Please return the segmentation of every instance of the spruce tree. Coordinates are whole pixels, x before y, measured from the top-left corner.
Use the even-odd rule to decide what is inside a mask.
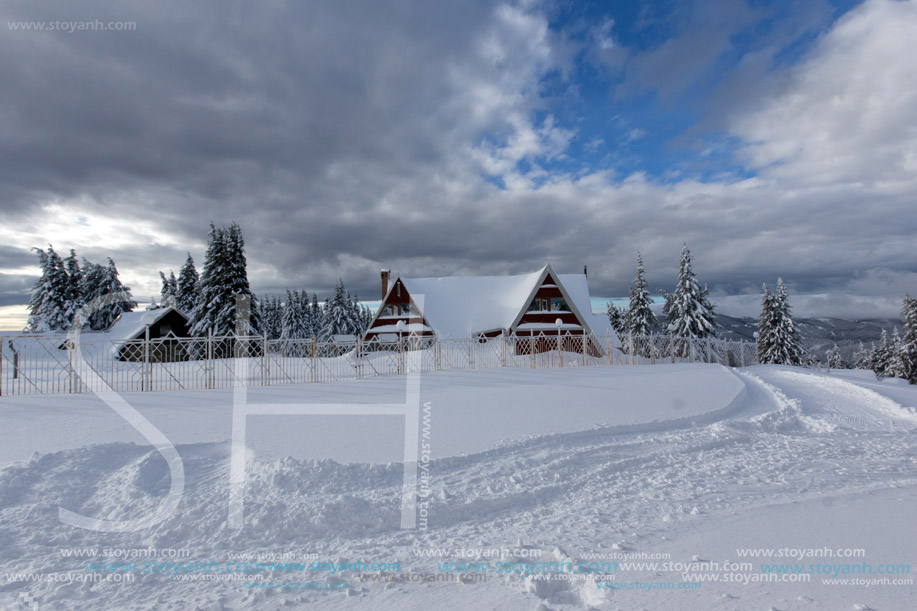
[[[191,312],[190,331],[193,336],[205,337],[211,334],[219,336],[230,334],[234,328],[234,324],[220,325],[217,315],[228,299],[229,293],[226,289],[225,282],[228,265],[225,244],[225,232],[211,223],[209,236],[204,265],[199,282],[199,302]]]
[[[893,356],[890,347],[889,337],[887,331],[883,329],[880,335],[879,343],[872,352],[870,362],[870,367],[877,376],[884,377]]]
[[[669,315],[667,319],[670,334],[676,337],[690,339],[709,337],[715,335],[715,327],[713,323],[713,313],[710,309],[710,305],[706,298],[705,293],[698,282],[692,268],[692,258],[686,243],[681,252],[679,275],[675,291],[672,297]],[[689,349],[688,342],[679,342],[676,346],[676,353],[680,356],[687,356]]]
[[[198,293],[198,286],[199,276],[190,253],[188,252],[186,260],[181,269],[177,280],[176,301],[176,308],[188,316],[193,311],[199,300]]]
[[[198,337],[207,336],[209,332],[216,336],[228,336],[236,333],[236,301],[239,295],[250,298],[250,317],[244,329],[245,335],[255,335],[261,332],[261,318],[257,299],[251,291],[247,276],[247,264],[244,252],[244,242],[239,226],[235,222],[228,228],[217,228],[212,223],[205,259],[204,268],[199,280],[200,291],[198,303],[191,312],[191,334]]]
[[[334,335],[347,335],[353,332],[349,311],[350,306],[348,297],[344,287],[343,281],[339,280],[338,284],[336,285],[333,297],[326,301],[326,305],[323,320],[323,326],[320,337],[320,342],[332,342]]]
[[[672,324],[672,320],[674,308],[674,296],[666,291],[661,289],[659,291],[663,297],[664,301],[662,312],[665,322],[665,333],[671,333],[670,327]]]
[[[845,369],[845,364],[841,356],[840,351],[836,343],[835,343],[832,348],[826,351],[826,359],[829,369]]]
[[[890,378],[901,378],[906,379],[907,375],[905,368],[903,342],[897,327],[895,327],[889,342],[889,357],[882,376]]]
[[[170,274],[168,277],[161,271],[159,272],[162,284],[161,289],[160,302],[163,307],[175,307],[177,302],[177,294],[178,290],[177,281],[174,273],[170,269]]]
[[[791,309],[789,305],[786,287],[782,280],[778,277],[777,288],[774,296],[775,316],[772,331],[771,351],[767,356],[767,362],[788,365],[802,365],[804,361],[804,351],[802,347],[800,338],[791,315]]]
[[[902,376],[912,384],[917,384],[917,298],[912,298],[908,293],[905,297],[902,312],[902,318],[904,319],[905,331],[901,346]]]
[[[280,300],[275,296],[271,296],[260,300],[263,326],[263,332],[267,339],[274,340],[281,338],[283,323],[283,307]]]
[[[715,307],[709,299],[709,293],[707,284],[705,282],[701,294],[701,301],[704,307],[701,309],[701,313],[704,317],[706,321],[706,327],[710,329],[708,337],[716,337],[717,322],[716,321]]]
[[[609,301],[606,309],[610,324],[619,337],[627,333],[626,312],[621,308],[617,307],[610,301]]]
[[[99,297],[111,296],[106,304],[98,307],[90,317],[90,324],[93,329],[102,330],[108,329],[118,318],[123,312],[131,312],[138,305],[132,298],[130,288],[121,283],[115,262],[109,257],[107,266],[99,266],[95,269],[99,275],[98,281],[99,283],[94,295],[87,302]]]
[[[37,316],[43,328],[52,331],[65,331],[69,328],[68,309],[69,280],[62,260],[50,245],[47,252],[47,271],[41,304],[38,309]]]
[[[41,272],[40,276],[34,283],[28,308],[29,310],[28,327],[30,331],[35,332],[44,331],[48,329],[47,325],[41,318],[39,314],[42,303],[43,302],[48,282],[48,255],[43,249],[37,248],[33,248],[39,258],[39,264]]]
[[[312,338],[319,338],[325,325],[324,317],[325,311],[320,303],[318,299],[317,294],[313,293],[311,307],[311,312]]]
[[[77,257],[75,250],[71,249],[69,255],[64,263],[67,274],[68,285],[67,292],[65,309],[68,326],[69,328],[77,312],[82,308],[84,304],[82,288],[83,280],[83,275]]]
[[[82,296],[84,303],[90,303],[101,295],[101,290],[104,274],[104,268],[100,265],[89,261],[83,258],[82,263]],[[105,327],[101,326],[100,317],[97,312],[91,312],[88,319],[88,325],[91,330],[104,330]]]
[[[854,366],[857,369],[870,369],[870,359],[871,353],[870,349],[865,347],[862,341],[860,340],[858,350],[853,354]]]
[[[762,310],[759,317],[758,330],[756,341],[757,355],[757,359],[760,364],[767,364],[772,362],[770,359],[772,354],[774,354],[774,330],[777,319],[775,296],[764,283],[763,287],[764,293],[762,297]]]
[[[291,340],[301,340],[309,338],[311,333],[311,326],[308,319],[309,315],[309,308],[308,301],[303,301],[302,294],[296,291],[287,290],[287,294],[283,309],[281,338]]]
[[[630,299],[629,312],[627,318],[627,331],[635,335],[649,335],[654,332],[658,325],[658,321],[650,306],[651,302],[645,279],[645,271],[640,253],[638,251],[634,283],[630,291]]]

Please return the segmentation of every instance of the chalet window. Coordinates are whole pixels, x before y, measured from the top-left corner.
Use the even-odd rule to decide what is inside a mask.
[[[550,299],[552,312],[569,312],[570,310],[564,299],[561,297],[554,297]]]
[[[419,310],[410,303],[406,303],[404,304],[388,304],[384,306],[380,315],[384,317],[404,316],[411,317],[419,317],[420,315]]]
[[[531,303],[526,311],[531,312],[569,312],[570,310],[564,299],[561,297],[543,298],[536,297]]]

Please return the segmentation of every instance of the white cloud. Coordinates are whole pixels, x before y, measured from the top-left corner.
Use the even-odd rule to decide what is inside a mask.
[[[910,189],[916,185],[917,133],[917,51],[917,1],[869,0],[841,18],[817,44],[809,57],[791,71],[785,84],[778,93],[767,98],[758,110],[735,121],[732,131],[747,143],[742,152],[746,161],[766,176],[812,185],[864,183],[887,188],[903,183]]]

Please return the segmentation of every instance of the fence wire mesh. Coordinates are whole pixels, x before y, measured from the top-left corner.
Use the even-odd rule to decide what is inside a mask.
[[[314,339],[294,340],[239,336],[196,338],[165,337],[147,340],[117,341],[92,337],[87,332],[74,344],[64,335],[39,334],[0,337],[0,396],[72,393],[112,390],[119,392],[181,390],[226,388],[238,384],[254,386],[351,380],[377,376],[456,369],[531,368],[637,365],[692,362],[715,363],[735,367],[757,364],[755,343],[709,339],[691,339],[657,335],[615,337],[564,333],[465,338],[410,335],[388,341],[319,342]],[[88,367],[95,376],[80,377],[81,367]],[[239,358],[248,360],[245,367],[235,367]]]

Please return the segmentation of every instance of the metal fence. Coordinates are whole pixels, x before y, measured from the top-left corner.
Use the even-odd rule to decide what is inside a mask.
[[[461,338],[407,336],[387,342],[322,343],[312,340],[270,340],[260,337],[161,338],[148,340],[124,341],[96,338],[87,332],[74,344],[64,335],[38,334],[0,337],[0,396],[114,391],[121,392],[225,388],[238,383],[253,386],[350,380],[418,371],[436,371],[454,369],[486,369],[504,367],[547,368],[701,362],[737,367],[756,363],[755,343],[708,339],[687,339],[662,335],[610,337],[569,333],[525,336],[508,335],[491,338]]]

